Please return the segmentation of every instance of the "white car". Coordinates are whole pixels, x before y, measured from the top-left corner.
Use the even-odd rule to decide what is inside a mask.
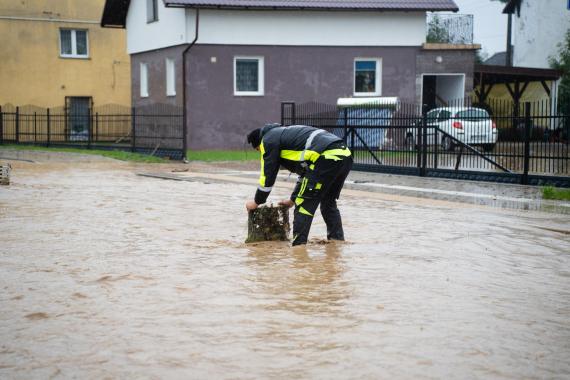
[[[445,107],[433,109],[426,114],[427,121],[427,145],[441,144],[442,150],[454,150],[456,143],[449,135],[466,144],[481,146],[485,151],[492,151],[497,141],[497,130],[495,122],[491,120],[490,116],[486,110],[480,108],[470,107]],[[408,128],[406,131],[405,146],[409,148],[413,148],[417,146],[417,128]],[[445,133],[438,131],[432,127],[437,127]],[[421,121],[416,125],[421,126]],[[437,135],[437,141],[435,141]]]

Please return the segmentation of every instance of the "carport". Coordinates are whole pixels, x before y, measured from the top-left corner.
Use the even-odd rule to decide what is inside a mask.
[[[549,99],[556,98],[557,90],[557,82],[563,73],[559,70],[518,67],[513,67],[476,64],[474,70],[474,91],[479,105],[486,105],[488,97],[494,86],[499,85],[505,85],[513,101],[515,112],[518,112],[521,99],[530,82],[540,82]]]

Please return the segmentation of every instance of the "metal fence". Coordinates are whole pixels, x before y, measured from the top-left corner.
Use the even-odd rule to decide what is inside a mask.
[[[27,144],[47,146],[64,146],[90,149],[123,150],[181,160],[184,156],[184,128],[182,107],[160,104],[155,104],[150,106],[132,108],[118,105],[105,105],[77,112],[67,107],[45,108],[33,106],[16,107],[11,105],[0,106],[0,144]]]
[[[457,14],[442,14],[430,13],[427,17],[427,35],[426,39],[428,43],[466,44],[473,44],[473,15]]]
[[[570,117],[556,113],[553,104],[549,101],[516,104],[506,101],[490,100],[483,106],[474,105],[469,98],[432,110],[413,104],[396,103],[385,104],[379,103],[342,106],[318,103],[297,104],[290,102],[281,104],[282,125],[301,124],[312,125],[329,131],[345,139],[354,154],[355,169],[389,173],[527,184],[570,187]]]

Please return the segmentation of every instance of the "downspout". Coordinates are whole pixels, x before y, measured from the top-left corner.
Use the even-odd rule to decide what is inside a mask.
[[[506,57],[506,66],[508,67],[512,67],[513,65],[513,61],[512,40],[512,13],[508,13],[507,35]]]
[[[186,76],[186,55],[189,50],[194,46],[198,38],[199,34],[199,8],[196,9],[195,28],[195,38],[187,47],[182,53],[182,58],[183,66],[182,64],[183,85],[183,89],[182,93],[183,97],[183,121],[184,125],[183,144],[183,157],[186,161],[186,157],[188,145],[187,137],[188,131],[187,114],[186,91],[187,93]]]

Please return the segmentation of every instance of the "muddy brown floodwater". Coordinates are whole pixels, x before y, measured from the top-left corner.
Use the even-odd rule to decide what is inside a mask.
[[[0,379],[95,378],[167,379],[341,379],[496,378],[570,378],[570,223],[568,215],[508,210],[345,190],[341,204],[348,243],[323,245],[325,226],[318,214],[308,247],[291,249],[286,243],[244,245],[248,224],[243,202],[253,195],[255,184],[223,183],[215,181],[177,182],[137,176],[140,165],[104,161],[88,163],[13,163],[12,185],[0,188]],[[287,195],[287,188],[278,188],[273,199]]]

